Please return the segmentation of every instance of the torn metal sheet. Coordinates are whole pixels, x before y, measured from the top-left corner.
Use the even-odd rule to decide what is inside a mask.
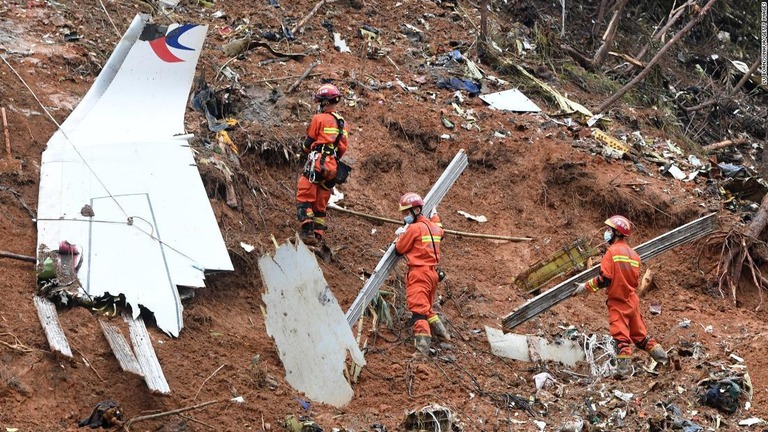
[[[143,374],[141,367],[129,344],[118,327],[113,322],[102,319],[98,319],[103,333],[109,344],[118,362],[123,370],[142,376]]]
[[[629,147],[624,143],[615,138],[599,129],[595,128],[591,128],[591,132],[593,137],[598,141],[610,149],[613,150],[619,154],[619,158],[623,157],[624,154],[629,152]]]
[[[540,112],[541,110],[537,105],[517,89],[511,89],[500,92],[482,95],[478,97],[495,109],[516,112]]]
[[[350,327],[361,317],[364,310],[370,303],[394,267],[400,257],[396,255],[394,241],[389,247],[366,282],[346,314]],[[424,199],[423,214],[429,214],[438,205],[461,174],[468,165],[468,159],[465,151],[461,149],[456,155]]]
[[[234,270],[187,141],[190,136],[184,134],[184,114],[196,65],[208,26],[191,24],[164,26],[149,23],[149,16],[137,15],[88,93],[49,141],[42,157],[38,210],[38,245],[57,245],[64,241],[80,246],[83,259],[77,274],[84,295],[95,297],[124,295],[136,319],[142,306],[153,311],[158,327],[176,337],[183,326],[182,309],[177,286],[203,287],[205,270]]]
[[[528,269],[515,277],[514,282],[517,286],[529,292],[535,291],[539,289],[551,280],[569,271],[576,270],[583,270],[586,266],[587,261],[590,257],[595,256],[599,253],[597,249],[591,247],[587,239],[581,238],[556,251],[547,258],[539,261],[530,266]]]
[[[129,323],[129,330],[131,342],[135,356],[138,362],[145,381],[150,390],[165,394],[170,394],[170,387],[165,377],[151,342],[151,338],[141,317],[135,319],[130,316],[124,316],[125,321]]]
[[[267,333],[275,340],[281,360],[286,370],[286,379],[291,386],[306,394],[309,398],[338,407],[344,406],[352,399],[353,391],[345,376],[347,350],[351,355],[353,362],[364,367],[365,361],[342,310],[325,280],[314,253],[297,239],[296,244],[286,243],[279,247],[273,257],[266,255],[259,259],[259,268],[267,291],[262,297],[268,309],[265,320]]]
[[[71,358],[72,354],[71,349],[59,321],[55,306],[52,302],[45,298],[40,296],[34,296],[34,303],[38,313],[38,317],[44,329],[48,342],[49,346],[53,351],[57,351],[66,356]]]
[[[505,334],[502,330],[485,326],[486,334],[493,354],[500,357],[509,358],[520,361],[532,362],[536,359],[561,362],[569,366],[573,366],[578,362],[585,360],[585,354],[578,341],[568,340],[560,340],[556,342],[551,342],[544,338],[536,336],[510,333]]]

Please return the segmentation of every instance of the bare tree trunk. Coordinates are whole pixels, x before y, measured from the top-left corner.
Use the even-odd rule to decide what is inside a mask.
[[[651,70],[665,53],[672,46],[691,30],[695,25],[699,23],[717,0],[710,0],[690,22],[666,44],[663,46],[649,62],[645,69],[639,73],[636,77],[619,90],[596,109],[595,114],[602,113],[648,75]]]
[[[636,60],[642,61],[642,57],[646,54],[650,47],[652,40],[661,40],[667,32],[679,19],[681,17],[687,6],[693,2],[688,1],[677,9],[677,11],[674,10],[670,12],[670,17],[665,25],[659,30],[654,33],[649,41],[641,50],[635,57]]]
[[[603,37],[603,44],[596,53],[592,61],[593,68],[597,69],[601,67],[605,60],[610,49],[613,44],[620,19],[628,0],[619,0],[609,25]]]
[[[481,43],[485,44],[488,40],[487,15],[488,17],[488,4],[489,0],[482,0],[480,7],[481,7],[480,14],[481,15],[480,20],[480,33]]]
[[[603,20],[608,0],[601,0],[601,3],[599,7],[597,17],[593,24],[592,33],[593,38],[595,36]]]
[[[720,149],[747,143],[750,140],[744,139],[738,139],[736,140],[726,140],[710,144],[703,147],[702,148],[705,154],[707,154]]]

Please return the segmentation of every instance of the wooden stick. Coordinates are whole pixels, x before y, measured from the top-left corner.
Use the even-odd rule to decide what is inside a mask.
[[[331,3],[335,0],[322,0],[316,4],[314,8],[291,29],[291,33],[295,35],[306,23],[321,7],[327,3]]]
[[[278,81],[291,79],[295,79],[300,77],[303,75],[290,75],[292,76],[287,76],[271,78],[267,78],[255,81],[252,81],[252,83],[261,83],[274,81]],[[311,76],[315,76],[319,74],[317,73],[312,73],[308,75],[307,76],[307,77]]]
[[[6,258],[15,259],[28,262],[36,263],[37,261],[35,257],[17,254],[5,251],[0,250],[0,258]]]
[[[533,238],[525,237],[518,237],[484,234],[464,232],[447,229],[443,229],[445,233],[451,234],[462,237],[480,238],[489,239],[503,240],[517,242],[524,242],[533,241]],[[399,225],[404,225],[402,220],[391,219],[379,216],[372,215],[344,208],[334,205],[330,205],[329,208],[353,215],[358,216],[377,221]]]
[[[632,80],[605,101],[595,110],[595,114],[602,113],[648,75],[659,60],[676,42],[689,32],[692,27],[699,23],[717,0],[710,0],[691,21],[657,52],[655,56],[650,60],[645,68]]]
[[[143,416],[135,417],[130,419],[124,423],[122,427],[125,431],[129,432],[130,431],[129,427],[134,423],[142,421],[155,419],[184,412],[202,408],[210,405],[229,401],[226,399],[220,399],[206,402],[196,405],[179,409]]]
[[[11,149],[9,133],[6,114],[6,110],[3,106],[0,110],[2,114],[2,122],[3,128],[6,147],[6,157],[9,162],[12,158],[11,153]]]
[[[217,372],[223,368],[226,364],[223,364],[218,368],[209,376],[201,383],[201,385],[198,390],[193,399],[194,402],[207,381],[214,376]]]
[[[718,142],[702,147],[703,151],[706,153],[710,153],[717,150],[728,147],[733,146],[744,144],[750,141],[747,139],[738,139],[736,140],[726,140]]]
[[[311,72],[311,71],[320,63],[316,61],[311,64],[299,78],[287,89],[286,93],[291,93],[299,84],[302,81],[307,77],[308,77]]]

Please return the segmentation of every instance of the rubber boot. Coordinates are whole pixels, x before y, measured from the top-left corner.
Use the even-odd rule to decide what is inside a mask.
[[[439,341],[448,342],[452,339],[444,324],[439,320],[437,320],[429,323],[432,333],[436,336]]]
[[[421,356],[428,357],[430,348],[431,341],[431,337],[426,335],[416,335],[415,338],[415,347],[417,351],[416,354]]]
[[[632,375],[632,369],[631,359],[628,357],[617,357],[617,368],[616,372],[618,377],[622,377],[623,378],[628,377]]]
[[[664,349],[661,345],[657,343],[649,352],[650,356],[657,362],[661,364],[666,364],[668,361],[668,355]]]
[[[314,224],[311,222],[306,222],[301,225],[300,239],[304,242],[305,245],[310,246],[316,246],[318,243],[317,237],[315,235],[314,228]]]

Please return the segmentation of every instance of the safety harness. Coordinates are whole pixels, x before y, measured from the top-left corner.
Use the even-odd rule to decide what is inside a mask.
[[[338,173],[341,169],[342,164],[338,159],[338,154],[339,144],[344,132],[345,121],[336,111],[329,113],[335,118],[337,125],[338,133],[332,145],[323,144],[320,149],[310,152],[304,167],[303,173],[311,183],[318,183],[324,180],[326,168],[325,161],[328,156],[336,157],[339,168],[337,170],[337,176],[331,181],[335,184],[344,182],[349,173],[349,167],[345,164],[346,170],[346,174],[341,181],[338,180],[339,176]],[[314,168],[318,160],[320,169],[319,171]],[[333,187],[332,184],[329,189]]]

